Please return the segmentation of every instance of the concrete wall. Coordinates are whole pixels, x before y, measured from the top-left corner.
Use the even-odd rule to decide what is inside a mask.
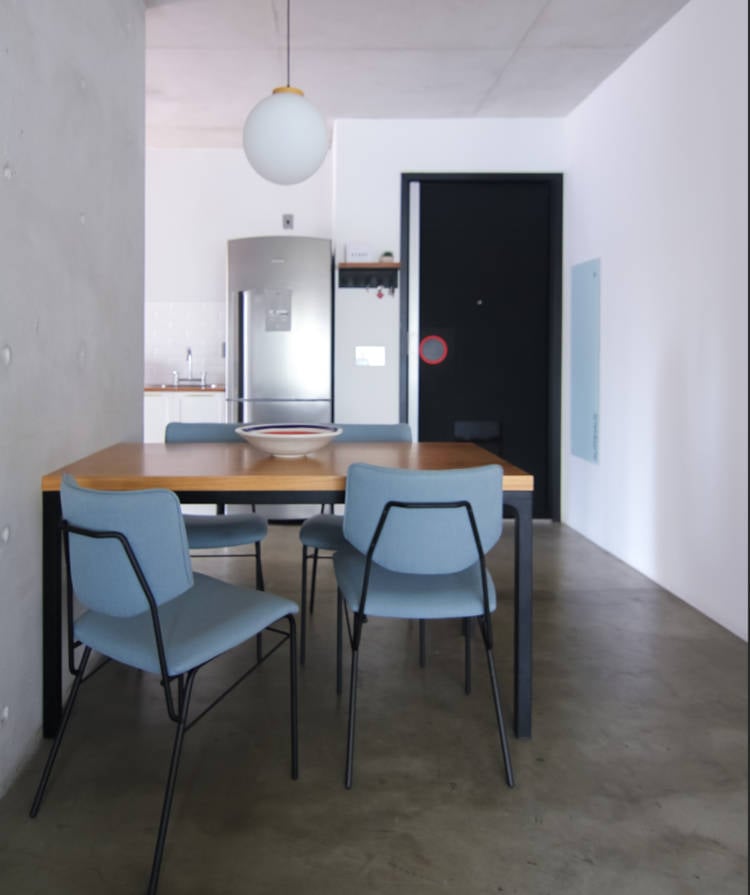
[[[747,254],[747,0],[693,0],[565,120],[571,162],[565,174],[566,285],[569,289],[571,264],[601,257],[601,363],[600,462],[596,465],[569,455],[565,522],[739,635],[747,639],[747,461],[747,317],[748,303]]]
[[[41,475],[111,443],[142,437],[143,301],[144,10],[142,0],[71,0],[0,3],[0,343],[0,711],[7,706],[8,718],[0,723],[0,795],[38,738],[41,724]]]

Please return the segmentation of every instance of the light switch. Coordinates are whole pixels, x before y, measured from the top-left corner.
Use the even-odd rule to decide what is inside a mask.
[[[378,366],[385,366],[385,346],[355,346],[355,366],[367,366],[371,367]]]

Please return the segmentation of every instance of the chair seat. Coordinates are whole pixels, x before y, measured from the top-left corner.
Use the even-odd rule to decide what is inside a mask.
[[[343,516],[331,514],[318,514],[309,518],[301,525],[299,533],[300,540],[305,546],[317,549],[337,550],[346,546],[346,542],[343,535]]]
[[[267,522],[262,516],[250,513],[214,515],[184,514],[184,518],[188,540],[188,545],[192,549],[215,548],[250,544],[263,540],[268,532]]]
[[[477,563],[459,572],[451,574],[414,574],[393,572],[373,562],[368,588],[365,610],[366,615],[416,619],[462,618],[481,616],[484,611],[482,597],[480,564]],[[356,612],[359,608],[366,557],[350,547],[337,551],[334,557],[334,566],[338,585],[350,609]],[[496,609],[496,591],[489,573],[487,579],[490,612]]]
[[[194,585],[188,591],[160,606],[159,612],[169,675],[179,675],[204,663],[250,638],[284,616],[299,611],[296,602],[266,592],[236,586],[199,573],[194,573]],[[75,622],[75,638],[110,658],[146,671],[160,673],[151,614],[148,610],[134,617],[120,618],[90,610],[83,613]]]

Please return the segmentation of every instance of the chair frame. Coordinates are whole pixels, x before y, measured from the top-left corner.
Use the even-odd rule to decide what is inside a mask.
[[[165,443],[172,444],[218,443],[231,442],[245,443],[243,439],[236,433],[237,424],[230,422],[212,423],[169,421],[165,428]],[[216,553],[202,552],[213,548],[191,547],[191,557],[196,559],[213,558],[254,558],[255,572],[255,586],[257,590],[265,591],[265,583],[262,566],[261,541],[257,540],[248,552]],[[263,655],[262,632],[256,636],[256,651],[259,663]],[[216,516],[226,516],[226,503],[216,503]],[[189,439],[170,434],[188,430],[192,433]],[[251,512],[256,513],[256,503],[250,505]],[[302,641],[302,652],[304,652],[304,631]],[[221,436],[233,436],[228,438]]]
[[[495,713],[508,786],[513,787],[515,783],[502,710],[493,653],[493,635],[485,556],[472,506],[468,500],[452,501],[402,501],[388,500],[384,506],[367,550],[358,610],[352,612],[353,621],[340,589],[337,590],[337,688],[339,693],[342,674],[342,618],[346,620],[348,637],[352,652],[351,656],[346,758],[344,783],[347,789],[352,788],[359,652],[363,624],[366,620],[366,601],[373,561],[373,556],[391,510],[395,508],[409,510],[415,509],[426,510],[430,509],[451,510],[465,509],[476,546],[481,575],[483,607],[483,614],[477,617],[485,648]],[[470,644],[471,636],[470,619],[464,619],[465,657],[465,693],[470,693]],[[420,641],[422,641],[422,630],[420,625]]]
[[[304,666],[306,655],[306,637],[308,602],[307,596],[308,592],[307,582],[308,562],[312,559],[312,570],[310,578],[309,601],[309,615],[313,616],[318,563],[319,559],[329,560],[333,559],[333,552],[328,552],[321,556],[318,551],[326,548],[310,547],[303,543],[302,548],[301,587],[301,627],[300,664]],[[334,504],[321,504],[320,515],[327,513],[334,514]]]
[[[313,616],[314,608],[318,564],[318,560],[332,560],[334,551],[324,547],[312,547],[302,543],[302,549],[300,613],[301,617],[300,638],[300,664],[305,665],[306,653],[308,598],[308,562],[312,559],[312,569],[310,577],[309,600],[309,615]],[[411,431],[409,425],[404,423],[390,424],[358,424],[340,424],[344,430],[345,436],[340,440],[347,441],[346,433],[356,431],[389,428],[393,430],[386,439],[381,435],[373,438],[379,442],[393,441],[403,443],[411,440]],[[419,627],[420,633],[420,664],[423,668],[426,663],[426,626],[422,620]],[[332,503],[320,505],[319,515],[334,514],[336,506]],[[366,440],[361,436],[350,439],[354,441]],[[341,685],[337,682],[337,692],[341,692]],[[320,550],[327,550],[324,554],[320,555]],[[404,437],[408,433],[408,438]]]
[[[265,590],[264,576],[263,574],[261,552],[261,541],[257,541],[253,543],[253,550],[250,552],[214,553],[203,552],[202,551],[212,548],[191,548],[191,555],[196,559],[209,558],[254,558],[255,562],[255,586],[257,590]],[[222,516],[226,515],[226,503],[217,503],[215,516]],[[251,512],[256,513],[256,503],[250,504]],[[202,552],[196,553],[193,553],[197,550]]]
[[[170,421],[165,428],[165,443],[172,444],[184,444],[238,442],[244,444],[244,439],[234,433],[238,425],[232,422],[220,423],[184,423],[180,421]],[[191,554],[196,558],[225,558],[229,556],[239,558],[255,558],[255,569],[256,589],[265,590],[261,556],[261,541],[255,541],[251,552],[235,552],[230,554],[201,552],[196,554]],[[171,436],[170,432],[179,432],[183,426],[194,434],[190,439],[184,439],[180,437]],[[226,515],[226,503],[216,503],[216,516]],[[219,433],[235,436],[231,439],[214,437],[209,437],[209,433]],[[256,513],[256,503],[250,504],[251,512]],[[205,435],[199,431],[202,426],[206,426]],[[212,548],[191,548],[191,550],[206,550]],[[261,651],[259,642],[258,655],[260,659]]]
[[[265,590],[265,585],[264,576],[262,568],[261,547],[261,541],[255,541],[252,552],[213,553],[201,552],[210,548],[200,548],[198,547],[190,548],[192,557],[197,559],[210,558],[254,558],[255,562],[255,588],[262,591]],[[226,505],[222,503],[216,503],[216,516],[221,516],[226,515]],[[256,505],[252,503],[251,508],[252,513],[256,511]],[[193,551],[202,551],[197,553]]]
[[[298,754],[298,696],[296,622],[292,614],[285,615],[289,628],[285,631],[271,625],[265,629],[280,635],[280,639],[248,669],[197,715],[188,721],[191,695],[197,673],[207,662],[178,675],[169,675],[157,602],[141,566],[127,537],[120,531],[90,529],[73,525],[63,519],[61,527],[66,565],[70,571],[70,554],[69,539],[71,534],[100,539],[116,539],[123,548],[148,604],[154,631],[161,678],[168,717],[177,725],[173,745],[147,893],[153,895],[157,888],[185,732],[189,730],[288,640],[290,651],[290,717],[291,739],[291,777],[298,780],[299,767]],[[60,726],[48,755],[29,814],[35,818],[41,806],[54,765],[82,683],[89,679],[112,660],[106,657],[89,675],[84,674],[93,649],[74,639],[74,619],[73,614],[74,592],[71,573],[67,577],[66,602],[68,629],[68,667],[74,679],[62,716]],[[85,648],[76,667],[75,650],[81,646]],[[175,703],[171,685],[177,681],[177,698]]]

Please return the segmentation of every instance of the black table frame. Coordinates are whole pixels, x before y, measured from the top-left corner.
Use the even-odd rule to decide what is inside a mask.
[[[507,491],[503,494],[505,513],[515,519],[514,636],[514,706],[513,729],[517,738],[531,737],[532,687],[532,559],[533,541],[532,508],[533,491]],[[62,550],[60,530],[61,511],[59,491],[44,491],[43,499],[43,735],[52,738],[58,730],[62,711],[63,610],[62,589]],[[344,491],[176,491],[182,503],[281,504],[323,504],[344,502]]]

